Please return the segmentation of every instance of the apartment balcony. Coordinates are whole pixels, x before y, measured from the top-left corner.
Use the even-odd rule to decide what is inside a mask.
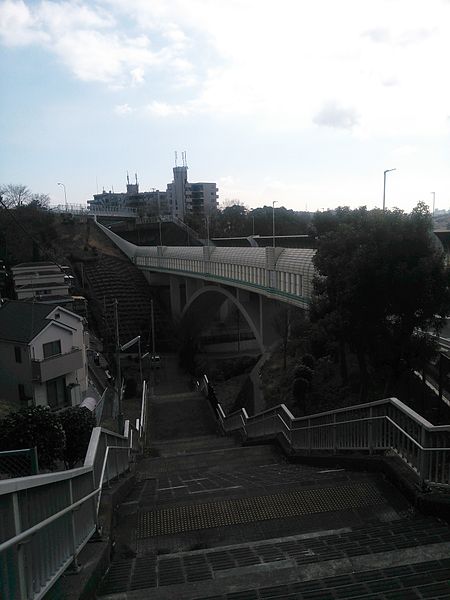
[[[73,348],[70,352],[53,356],[40,360],[32,360],[32,380],[43,383],[47,381],[67,374],[79,369],[83,368],[83,354],[81,349],[77,348]]]

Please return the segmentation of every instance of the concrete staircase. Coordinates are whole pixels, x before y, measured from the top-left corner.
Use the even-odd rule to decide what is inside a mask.
[[[98,590],[98,597],[114,599],[240,600],[297,599],[337,600],[343,598],[402,600],[425,598],[450,598],[450,528],[446,523],[418,514],[383,476],[289,463],[277,449],[267,445],[243,447],[232,439],[221,437],[207,401],[194,393],[159,396],[152,407],[151,452],[154,456],[139,462],[138,483],[119,511],[121,518],[116,533],[115,557]],[[200,427],[197,416],[201,407],[204,416]]]

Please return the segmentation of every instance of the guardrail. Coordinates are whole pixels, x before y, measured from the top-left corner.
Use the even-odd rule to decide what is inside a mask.
[[[245,439],[274,439],[281,435],[294,452],[306,454],[334,454],[352,452],[363,452],[371,454],[375,452],[390,452],[399,457],[427,484],[450,487],[450,425],[442,426],[434,426],[396,398],[389,398],[370,403],[352,406],[296,419],[284,404],[251,416],[243,409],[227,415],[216,400],[215,408],[221,425],[225,433],[240,432]],[[198,387],[212,401],[207,379],[202,379]]]
[[[77,556],[98,528],[98,515],[102,488],[128,471],[141,447],[140,431],[143,427],[136,427],[126,420],[124,436],[98,427],[93,428],[83,467],[64,471],[0,481],[0,598],[7,600],[39,600],[45,595],[55,582],[68,567],[78,569]]]

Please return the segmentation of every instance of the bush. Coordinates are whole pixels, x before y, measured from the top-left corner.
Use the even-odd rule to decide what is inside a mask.
[[[294,399],[299,402],[303,402],[305,400],[307,392],[309,389],[310,385],[309,381],[303,378],[296,378],[293,383],[292,391]]]
[[[307,366],[303,364],[300,364],[295,370],[294,375],[296,379],[304,379],[308,381],[309,383],[312,381],[313,375],[313,370]]]
[[[57,415],[47,407],[38,406],[25,408],[10,414],[0,422],[0,450],[14,450],[37,447],[39,465],[40,469],[52,469],[56,467],[56,463],[63,458],[64,449],[66,440],[64,430]]]
[[[59,414],[59,419],[65,432],[66,442],[63,454],[63,458],[66,468],[74,468],[77,463],[84,460],[91,435],[92,430],[96,425],[95,416],[91,411],[84,407],[72,407]]]
[[[306,366],[313,370],[315,366],[315,361],[314,357],[310,354],[304,354],[301,359],[301,363]]]

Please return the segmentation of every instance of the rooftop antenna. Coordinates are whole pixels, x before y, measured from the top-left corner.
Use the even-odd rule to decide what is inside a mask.
[[[183,158],[183,166],[187,168],[187,163],[186,152],[185,150],[182,154]]]
[[[128,186],[130,182],[129,179],[129,174],[127,170],[127,182]]]
[[[178,159],[177,155],[177,151],[174,152],[175,156],[175,167],[177,167],[177,159]]]
[[[137,186],[138,184],[138,177],[136,172],[135,174],[135,180]]]

